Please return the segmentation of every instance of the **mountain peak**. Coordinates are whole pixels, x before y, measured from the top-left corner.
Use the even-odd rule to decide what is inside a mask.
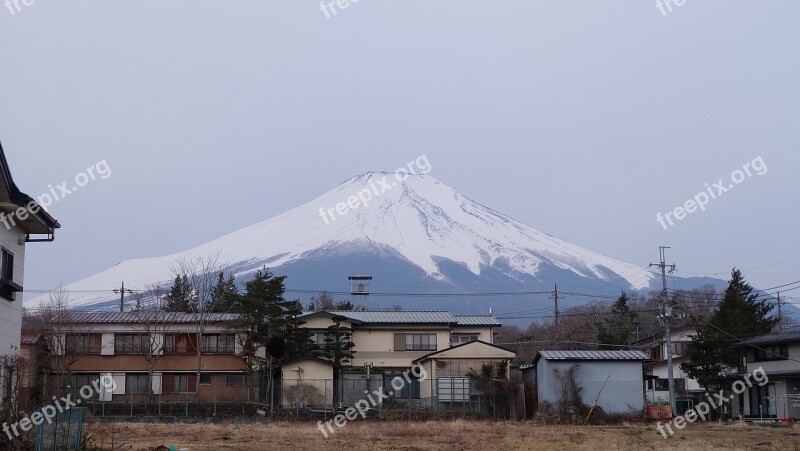
[[[221,257],[244,275],[266,265],[276,272],[325,256],[391,256],[416,269],[423,277],[455,286],[459,285],[456,273],[479,279],[489,277],[516,280],[544,280],[543,272],[565,274],[576,278],[603,281],[620,280],[629,288],[646,288],[653,276],[639,267],[603,256],[544,233],[499,213],[463,195],[445,183],[429,175],[371,171],[353,177],[314,199],[277,216],[234,232],[187,251],[162,257],[125,261],[101,273],[70,285],[66,289],[95,290],[107,280],[135,280],[141,283],[168,283],[172,277],[170,267],[175,260],[220,252]],[[94,294],[84,296],[82,301],[91,302],[107,296]],[[363,268],[336,268],[340,271],[363,272]],[[43,298],[33,299],[31,304],[38,304]],[[339,278],[346,280],[347,272],[343,272]]]

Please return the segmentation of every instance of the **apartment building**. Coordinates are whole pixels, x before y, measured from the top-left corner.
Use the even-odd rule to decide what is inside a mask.
[[[39,332],[50,352],[49,375],[55,387],[63,389],[65,385],[77,389],[103,377],[112,377],[117,388],[112,392],[101,393],[98,400],[130,402],[147,399],[152,393],[164,401],[185,399],[190,395],[200,400],[235,401],[247,401],[249,390],[258,384],[248,384],[245,362],[240,356],[241,336],[227,328],[234,315],[229,314],[207,314],[204,320],[206,324],[198,342],[197,318],[194,314],[184,313],[160,312],[157,318],[136,312],[115,313],[85,313],[69,312],[61,315],[43,331]],[[200,374],[198,379],[198,347],[202,356]],[[64,379],[64,374],[72,374],[69,380]]]

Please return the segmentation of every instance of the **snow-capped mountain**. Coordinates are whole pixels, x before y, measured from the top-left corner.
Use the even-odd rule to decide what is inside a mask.
[[[287,287],[295,292],[348,291],[347,276],[366,273],[375,277],[372,291],[387,293],[470,293],[552,289],[554,283],[573,289],[604,289],[617,293],[622,289],[646,289],[655,276],[646,269],[601,255],[537,230],[497,212],[462,194],[438,179],[425,175],[409,175],[403,181],[393,173],[370,172],[350,179],[313,200],[272,218],[229,234],[184,252],[160,257],[124,261],[98,274],[68,285],[76,307],[99,306],[115,300],[116,294],[96,290],[107,290],[111,284],[126,280],[126,287],[136,288],[151,283],[168,283],[174,278],[171,268],[176,260],[220,253],[221,259],[237,270],[239,281],[266,265],[274,274],[288,274]],[[503,306],[505,301],[496,297],[489,299],[448,297],[442,301],[403,296],[374,297],[369,306],[376,308],[397,304],[410,308],[447,309],[466,312],[487,311],[489,306]],[[26,302],[26,307],[35,307],[48,297],[41,296]],[[289,296],[307,299],[309,295],[295,295],[290,291]]]

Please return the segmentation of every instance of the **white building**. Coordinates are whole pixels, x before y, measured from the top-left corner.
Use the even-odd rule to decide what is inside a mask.
[[[55,229],[61,227],[57,221],[41,208],[37,201],[21,191],[14,182],[1,146],[0,148],[0,355],[17,354],[20,348],[24,262],[26,243],[53,241]],[[0,368],[0,374],[5,374],[5,368]]]
[[[695,326],[684,326],[675,328],[672,332],[671,338],[673,365],[673,374],[676,390],[676,414],[683,414],[694,407],[696,403],[704,399],[705,391],[696,380],[690,377],[680,369],[680,364],[688,360],[686,353],[696,330]],[[646,383],[646,402],[653,405],[669,403],[667,355],[667,345],[663,334],[659,333],[633,343],[648,354],[651,360],[644,366],[648,375]]]
[[[564,399],[573,395],[571,380],[579,388],[583,404],[591,405],[595,402],[607,413],[636,413],[644,411],[644,390],[643,363],[649,358],[643,351],[565,351],[551,350],[538,352],[534,360],[539,405],[558,406],[561,402],[574,403],[575,399]]]

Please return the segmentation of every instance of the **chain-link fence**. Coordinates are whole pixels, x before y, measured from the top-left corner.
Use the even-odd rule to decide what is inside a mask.
[[[395,378],[390,379],[374,375],[367,379],[365,375],[345,375],[339,380],[299,380],[285,381],[278,387],[280,408],[289,416],[326,418],[342,412],[351,407],[356,408],[363,416],[378,416],[384,418],[422,419],[444,417],[483,417],[509,419],[524,415],[524,392],[521,385],[507,380],[486,380],[465,378],[442,378],[419,381],[415,380],[407,381]]]
[[[36,451],[50,451],[75,450],[80,448],[83,431],[85,413],[86,409],[79,407],[73,407],[63,412],[59,412],[52,417],[51,421],[46,421],[36,426],[36,443],[35,447]]]
[[[81,403],[94,418],[133,419],[137,421],[169,421],[169,419],[198,418],[211,422],[233,417],[260,417],[283,416],[288,418],[331,417],[353,406],[368,417],[420,419],[447,417],[482,417],[503,419],[522,418],[525,414],[525,395],[522,386],[507,380],[456,377],[421,380],[373,374],[342,374],[338,380],[325,379],[271,380],[265,375],[249,379],[226,379],[225,374],[206,378],[190,392],[153,394],[132,392],[112,394],[108,400],[97,396],[80,399],[80,392],[72,389],[63,393],[74,400],[81,399]]]

